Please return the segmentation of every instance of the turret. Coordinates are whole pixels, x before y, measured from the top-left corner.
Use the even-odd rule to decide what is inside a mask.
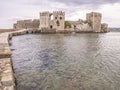
[[[93,32],[101,32],[101,17],[102,17],[101,13],[93,12],[89,13],[86,15],[87,22],[88,20],[92,25]]]
[[[40,14],[40,24],[39,28],[41,29],[42,28],[50,28],[50,13],[48,12],[43,12],[41,13]]]
[[[54,23],[53,27],[56,28],[57,31],[64,30],[64,26],[65,18],[65,12],[59,11],[54,11],[53,14],[53,25]]]

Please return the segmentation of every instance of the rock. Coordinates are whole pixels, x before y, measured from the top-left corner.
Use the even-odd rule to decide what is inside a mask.
[[[14,84],[14,78],[12,73],[8,73],[6,74],[2,74],[1,79],[2,85],[7,86],[15,85]]]
[[[14,86],[7,86],[9,87],[6,87],[2,90],[15,90]]]

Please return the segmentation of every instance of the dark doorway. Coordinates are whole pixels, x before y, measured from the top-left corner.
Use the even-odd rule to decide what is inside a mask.
[[[51,24],[50,28],[52,29],[53,27]]]

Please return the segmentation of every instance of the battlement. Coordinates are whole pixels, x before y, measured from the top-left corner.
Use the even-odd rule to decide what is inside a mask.
[[[44,11],[46,12],[40,12],[40,15],[49,15],[50,14],[49,11]]]
[[[89,17],[93,16],[97,17],[96,16],[102,17],[102,14],[97,12],[93,12],[85,14]]]
[[[65,12],[61,11],[53,11],[53,14],[65,15]]]
[[[27,19],[29,20],[18,20],[17,23],[31,23],[32,21],[32,19]]]

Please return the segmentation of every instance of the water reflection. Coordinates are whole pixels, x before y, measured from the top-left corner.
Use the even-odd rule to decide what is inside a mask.
[[[33,34],[14,37],[13,38],[11,42],[12,44],[11,49],[13,50],[12,52],[12,56],[15,74],[15,75],[17,79],[17,89],[20,90],[120,90],[120,33],[109,33],[105,34],[55,34],[41,35],[37,34]]]

